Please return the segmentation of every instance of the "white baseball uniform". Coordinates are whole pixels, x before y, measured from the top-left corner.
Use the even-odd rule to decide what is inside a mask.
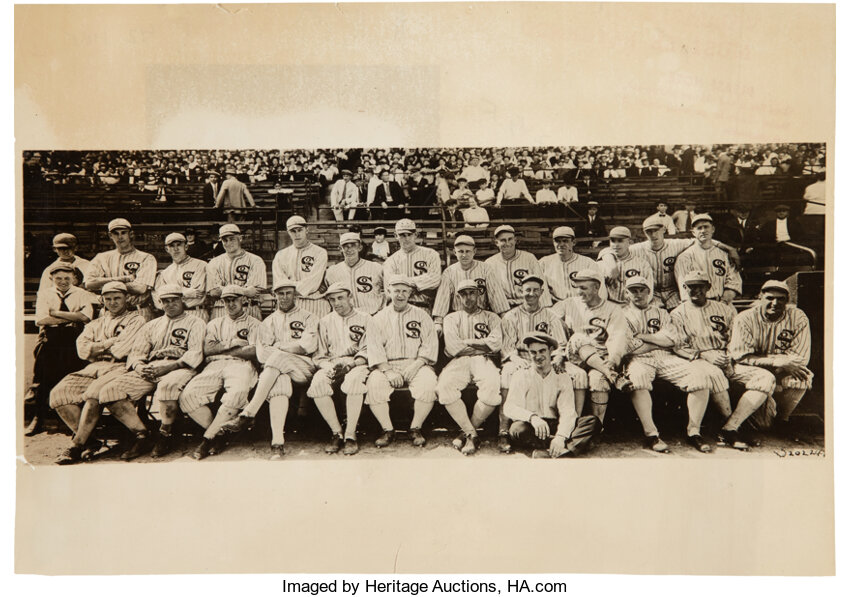
[[[329,313],[330,309],[328,302],[324,298],[321,291],[328,261],[327,250],[309,241],[303,248],[299,249],[292,245],[278,251],[272,263],[273,287],[281,280],[288,278],[296,283],[296,306],[320,318]]]
[[[571,283],[577,273],[584,269],[598,270],[597,264],[592,258],[574,252],[569,260],[563,262],[559,253],[555,253],[541,258],[539,264],[543,274],[543,278],[547,284],[554,303],[577,295],[577,291]]]
[[[604,249],[599,253],[597,269],[605,275],[608,300],[620,304],[628,303],[628,292],[625,286],[627,279],[638,275],[646,278],[654,289],[655,281],[654,273],[650,263],[643,254],[635,251],[630,247],[628,256],[621,259],[609,248]],[[610,277],[607,264],[613,262],[615,268],[615,275]]]
[[[436,321],[440,321],[450,312],[456,311],[461,308],[456,290],[460,282],[471,279],[475,281],[478,287],[478,305],[480,309],[491,311],[499,315],[508,311],[510,307],[501,284],[496,278],[495,272],[486,264],[473,259],[472,265],[468,270],[464,270],[458,261],[444,270],[432,311],[432,315]]]
[[[153,303],[158,309],[162,310],[162,304],[158,297],[157,290],[164,285],[177,285],[184,288],[184,302],[188,310],[205,321],[209,320],[209,315],[204,306],[206,294],[207,262],[188,256],[180,263],[173,262],[157,275],[152,295]]]
[[[687,287],[682,283],[688,272],[695,270],[700,270],[708,274],[711,286],[706,296],[710,299],[720,299],[725,289],[734,290],[738,296],[742,291],[742,281],[740,275],[730,262],[728,254],[720,248],[714,246],[706,250],[696,243],[681,253],[676,260],[674,271],[679,288],[680,296],[683,303],[688,300]]]
[[[412,294],[409,302],[430,312],[432,300],[424,291],[435,291],[440,285],[442,268],[439,254],[435,250],[417,245],[414,250],[408,253],[402,249],[397,250],[383,263],[383,274],[384,280],[388,280],[395,275],[399,275],[414,279],[418,290]],[[387,286],[386,290],[389,297],[389,290]]]
[[[334,311],[320,319],[318,323],[318,347],[314,357],[314,362],[318,367],[307,393],[308,397],[317,398],[333,396],[333,382],[335,361],[341,358],[353,364],[355,358],[359,357],[368,360],[366,330],[371,319],[370,315],[355,308],[347,317],[342,317]],[[369,374],[368,365],[357,365],[348,371],[342,381],[340,388],[346,395],[366,395],[366,380]]]
[[[212,259],[207,266],[207,291],[233,284],[244,288],[253,286],[266,287],[268,283],[266,265],[262,258],[243,249],[239,255],[232,257],[226,253],[220,255]],[[223,300],[219,298],[212,309],[210,315],[211,319],[227,316]],[[246,313],[258,319],[262,316],[258,299],[250,299],[250,303],[246,308]]]
[[[695,243],[695,239],[664,239],[661,248],[657,250],[653,249],[650,241],[644,241],[631,246],[632,251],[643,256],[652,266],[655,284],[654,296],[661,300],[668,310],[675,308],[680,302],[680,292],[676,281],[674,269],[676,261],[679,255]]]
[[[327,286],[340,282],[345,284],[352,290],[352,301],[354,306],[365,313],[372,315],[385,306],[386,298],[384,291],[383,268],[380,264],[360,258],[353,267],[348,266],[344,261],[328,267],[325,275]]]
[[[472,382],[476,385],[478,400],[483,404],[495,407],[501,405],[500,386],[500,372],[489,355],[497,355],[501,349],[503,341],[501,321],[495,313],[479,309],[471,315],[464,310],[455,311],[447,315],[444,321],[443,332],[445,340],[445,354],[452,358],[439,375],[437,393],[441,404],[450,404],[459,400],[463,389]],[[465,340],[484,341],[488,349],[488,354],[479,351],[472,355],[457,356],[460,351],[467,347]]]
[[[124,276],[131,276],[133,281],[145,284],[149,289],[153,288],[157,272],[157,263],[153,255],[134,248],[123,254],[116,249],[97,254],[91,262],[88,274],[88,282],[104,278]],[[140,308],[140,312],[146,319],[150,319],[152,313],[148,305],[150,298],[150,291],[140,295],[128,295],[128,304],[135,307]]]
[[[510,304],[519,304],[522,300],[522,280],[529,275],[535,275],[545,280],[543,272],[537,259],[529,252],[517,250],[513,258],[506,261],[499,252],[488,258],[485,262],[496,274],[497,281],[498,279]],[[540,298],[540,304],[545,307],[552,306],[552,300],[547,286],[544,282],[543,292]]]

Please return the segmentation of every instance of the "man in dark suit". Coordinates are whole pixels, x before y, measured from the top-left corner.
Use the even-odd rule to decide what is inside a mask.
[[[370,206],[371,210],[371,219],[376,220],[396,219],[402,216],[401,210],[392,208],[397,208],[405,205],[406,201],[404,192],[399,183],[391,179],[390,170],[386,169],[381,172],[381,184],[375,188],[374,199]]]
[[[214,207],[218,193],[221,187],[221,185],[218,172],[212,171],[208,173],[208,179],[203,188],[203,207]]]
[[[813,266],[814,260],[811,250],[801,244],[804,240],[804,231],[802,225],[796,220],[789,217],[790,209],[789,204],[780,203],[775,206],[775,216],[764,220],[760,226],[760,243],[754,250],[756,259],[760,265],[773,265],[781,267]]]
[[[727,244],[736,248],[742,255],[760,241],[760,232],[759,223],[751,215],[751,210],[747,204],[739,204],[732,207],[731,213],[717,223],[716,238]]]
[[[590,237],[602,239],[607,238],[607,225],[605,221],[597,215],[599,206],[598,202],[594,201],[587,202],[587,213],[578,228],[580,237]]]

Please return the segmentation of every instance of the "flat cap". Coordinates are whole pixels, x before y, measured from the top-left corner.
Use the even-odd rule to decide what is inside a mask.
[[[304,217],[298,215],[294,215],[287,219],[286,224],[286,229],[288,230],[294,227],[304,226],[308,225]]]
[[[115,281],[110,281],[105,284],[101,289],[101,295],[113,292],[121,292],[127,295],[128,291],[126,286],[123,282]]]
[[[361,241],[360,235],[355,232],[346,232],[340,235],[340,245],[343,245],[347,243],[357,242]]]
[[[349,294],[353,294],[349,286],[343,282],[335,282],[329,286],[322,296],[326,298],[333,294],[341,292],[348,292]]]
[[[273,288],[273,292],[277,292],[279,289],[286,288],[294,288],[298,285],[296,282],[285,277],[279,279],[275,281]]]
[[[72,264],[65,262],[60,261],[51,266],[49,271],[50,275],[58,272],[63,271],[74,273],[75,268]]]
[[[111,220],[108,224],[108,231],[111,232],[116,229],[124,228],[131,229],[133,228],[129,221],[123,218],[118,218]]]
[[[244,289],[240,286],[234,284],[230,284],[223,287],[221,293],[221,298],[241,296],[244,296]]]
[[[471,237],[467,235],[459,235],[454,242],[455,247],[459,246],[464,245],[475,247],[476,245],[475,240]]]
[[[465,279],[460,282],[456,288],[456,292],[459,293],[464,290],[474,290],[478,292],[479,288],[475,280],[469,279]]]
[[[710,284],[710,280],[708,276],[704,271],[700,270],[692,270],[686,274],[682,282],[684,285],[701,284]]]
[[[161,286],[157,292],[159,299],[178,297],[182,298],[184,295],[184,289],[180,285],[174,284],[168,284]]]
[[[650,289],[653,287],[648,280],[643,276],[639,275],[635,275],[628,278],[625,283],[625,288],[630,288],[640,286],[644,286]]]
[[[557,349],[559,345],[557,340],[552,336],[543,332],[533,332],[525,335],[522,339],[523,344],[527,346],[536,343],[542,343],[547,345],[551,349]]]
[[[595,281],[601,285],[604,284],[604,278],[601,272],[594,269],[589,268],[585,268],[577,272],[572,278],[572,282],[585,281]]]
[[[386,286],[405,285],[415,291],[417,288],[416,284],[413,280],[406,276],[400,275],[394,275],[389,278],[389,280]]]
[[[174,232],[167,235],[164,242],[166,246],[171,244],[175,242],[186,242],[186,237],[182,234],[178,232]]]
[[[507,232],[515,234],[515,230],[512,226],[508,225],[501,225],[495,229],[494,234],[494,238],[498,238],[501,233]]]
[[[537,282],[542,286],[544,285],[544,281],[541,277],[534,275],[526,275],[522,280],[522,285],[529,282]]]
[[[695,227],[698,222],[705,221],[713,223],[713,219],[707,212],[702,214],[696,214],[693,218],[691,224],[691,228]]]
[[[761,290],[762,292],[773,289],[783,291],[790,296],[790,290],[788,286],[784,281],[778,280],[768,280],[762,285]]]
[[[598,207],[599,205],[600,204],[596,201],[588,201],[586,205],[589,207]]]
[[[627,238],[631,239],[631,232],[628,227],[622,226],[616,226],[611,229],[608,235],[609,238]]]
[[[241,230],[239,228],[236,224],[229,223],[229,224],[222,225],[219,229],[219,237],[222,238],[226,236],[231,235],[241,234]]]
[[[779,203],[774,206],[774,210],[776,211],[783,210],[790,210],[789,204],[785,203]]]
[[[416,231],[416,224],[411,219],[403,218],[396,222],[395,227],[395,232],[410,231]]]
[[[73,248],[77,246],[77,241],[76,237],[72,234],[68,233],[60,233],[55,235],[52,242],[53,247],[56,248],[62,247],[69,248]]]
[[[656,228],[665,228],[665,223],[657,214],[653,214],[645,219],[643,222],[642,227],[645,230]]]
[[[555,229],[553,233],[553,239],[562,238],[575,238],[575,232],[573,228],[568,226],[560,226]]]

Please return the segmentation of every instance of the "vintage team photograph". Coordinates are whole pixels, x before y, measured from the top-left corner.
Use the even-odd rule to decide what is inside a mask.
[[[395,458],[753,458],[824,450],[824,311],[826,142],[779,142],[743,144],[279,149],[28,151],[22,152],[25,387],[20,388],[25,459],[39,466],[132,462]]]

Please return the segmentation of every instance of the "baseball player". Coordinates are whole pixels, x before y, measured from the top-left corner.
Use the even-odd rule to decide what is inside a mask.
[[[261,295],[268,292],[266,265],[262,258],[241,248],[242,235],[238,226],[232,223],[221,226],[219,230],[219,238],[226,252],[213,258],[207,266],[207,295],[214,303],[210,317],[214,319],[225,316],[226,312],[221,296],[222,288],[229,285],[237,285],[243,288],[244,296],[250,301],[245,312],[258,319],[262,316],[259,304]]]
[[[343,255],[344,261],[329,267],[325,275],[328,286],[341,283],[351,290],[353,306],[360,311],[372,315],[385,306],[385,296],[383,284],[383,268],[380,264],[367,260],[361,259],[362,244],[359,233],[347,232],[340,235],[340,247]]]
[[[626,303],[628,299],[628,294],[625,287],[626,280],[634,276],[642,276],[646,278],[654,285],[654,274],[649,261],[641,254],[631,249],[631,231],[625,226],[615,226],[609,233],[609,247],[600,251],[598,258],[598,268],[604,273],[608,296],[607,300],[621,305]]]
[[[500,318],[495,313],[482,309],[480,305],[480,287],[474,279],[467,279],[459,282],[456,291],[459,296],[461,309],[448,314],[445,319],[444,332],[446,346],[445,353],[451,360],[440,373],[437,385],[438,399],[461,429],[461,433],[452,444],[465,455],[471,455],[477,450],[479,441],[476,429],[501,405],[500,386],[500,373],[492,359],[497,358],[503,342]],[[470,418],[461,397],[461,391],[472,382],[477,388],[477,399]]]
[[[441,282],[441,262],[439,254],[435,250],[417,245],[418,234],[415,223],[409,219],[400,219],[395,226],[395,232],[400,248],[387,259],[383,266],[383,276],[385,281],[394,276],[400,276],[411,278],[415,283],[415,289],[409,300],[410,304],[420,307],[430,313],[434,295]],[[385,283],[388,298],[392,299],[392,293]]]
[[[724,302],[708,300],[707,296],[711,285],[711,276],[704,271],[694,270],[683,277],[682,282],[689,293],[688,301],[679,305],[671,314],[675,332],[674,351],[683,357],[699,363],[708,376],[711,383],[710,395],[712,401],[726,419],[718,437],[722,444],[744,451],[757,442],[748,432],[739,430],[742,423],[762,407],[774,390],[776,384],[774,376],[768,370],[731,361],[727,349],[733,322],[736,316],[736,310]],[[730,380],[743,385],[745,390],[733,411],[728,390]]]
[[[102,409],[98,401],[98,395],[104,384],[126,372],[126,360],[138,332],[145,323],[144,318],[136,311],[128,311],[127,306],[128,293],[124,282],[109,282],[100,289],[105,313],[88,323],[76,340],[77,353],[81,359],[91,361],[81,370],[67,375],[50,391],[50,405],[74,434],[71,445],[57,460],[57,464],[73,464],[93,455],[100,446],[100,442],[91,442],[91,435],[95,428]]]
[[[552,351],[560,349],[559,342],[553,337],[543,332],[525,334],[522,340],[534,366],[520,370],[512,377],[504,411],[512,421],[510,433],[514,443],[535,448],[531,458],[553,458],[574,456],[586,449],[591,441],[601,431],[601,422],[594,416],[577,416],[572,381],[568,374],[556,372],[552,365]]]
[[[652,383],[657,375],[687,393],[688,424],[687,433],[688,442],[701,452],[710,452],[711,446],[700,434],[702,420],[708,403],[710,383],[706,374],[698,367],[652,342],[652,335],[671,328],[671,317],[665,308],[651,303],[653,294],[650,281],[641,276],[635,276],[625,281],[630,301],[622,310],[634,338],[626,358],[625,373],[634,388],[631,394],[632,403],[643,427],[647,447],[659,453],[669,453],[669,447],[661,438],[652,416]]]
[[[542,258],[539,263],[545,281],[551,294],[553,303],[573,296],[577,296],[577,292],[571,282],[572,278],[579,270],[596,268],[596,262],[588,257],[574,252],[575,242],[575,233],[572,227],[566,226],[560,226],[553,231],[553,242],[556,253]]]
[[[125,284],[129,293],[129,305],[139,310],[146,320],[153,318],[153,311],[150,305],[151,291],[154,285],[157,271],[157,264],[153,255],[136,249],[133,244],[134,236],[131,224],[126,219],[118,218],[110,221],[108,225],[109,235],[115,246],[114,250],[97,254],[91,262],[88,278],[85,284],[86,289],[98,293],[107,282],[118,281]]]
[[[442,333],[442,322],[447,313],[459,310],[460,295],[456,292],[461,281],[472,280],[479,287],[478,305],[481,309],[501,315],[511,309],[500,282],[491,268],[484,263],[474,259],[475,253],[475,240],[468,235],[459,235],[454,242],[454,250],[458,261],[446,268],[442,275],[441,283],[436,296],[432,313],[438,333]]]
[[[161,310],[162,306],[157,297],[156,291],[164,285],[177,285],[184,288],[184,299],[186,310],[205,321],[209,321],[209,315],[204,306],[206,295],[206,262],[189,256],[186,251],[187,247],[186,237],[180,233],[171,233],[165,237],[166,250],[172,258],[172,263],[157,275],[152,296],[154,305]]]
[[[53,266],[61,262],[69,264],[74,268],[79,270],[83,275],[83,279],[77,281],[77,286],[83,286],[87,278],[91,262],[76,255],[77,241],[76,237],[72,234],[66,233],[61,233],[54,236],[52,243],[54,252],[56,252],[58,259],[49,265],[43,272],[39,284],[38,293],[53,287],[50,271]]]
[[[34,351],[33,384],[36,412],[24,433],[28,436],[36,435],[42,431],[44,422],[49,414],[49,394],[56,384],[67,374],[82,368],[87,364],[78,357],[75,347],[76,340],[93,315],[92,303],[97,300],[90,293],[74,284],[76,278],[75,269],[70,263],[60,261],[52,266],[50,272],[53,287],[37,295],[35,319],[40,329],[40,339]]]
[[[289,218],[286,223],[287,231],[292,241],[291,245],[279,251],[275,256],[272,264],[273,284],[277,285],[277,281],[285,278],[296,282],[296,307],[312,314],[318,319],[329,313],[330,309],[320,290],[323,283],[328,260],[327,250],[309,241],[307,235],[307,225],[304,218],[296,215]]]
[[[696,240],[695,244],[680,254],[675,263],[674,272],[679,287],[681,300],[686,301],[689,296],[689,290],[683,281],[690,271],[702,271],[709,276],[710,286],[707,296],[709,300],[721,300],[725,303],[730,304],[736,296],[740,295],[742,290],[742,281],[740,275],[731,263],[729,255],[723,250],[714,245],[712,241],[715,228],[711,216],[707,214],[697,214],[692,221],[692,233]]]
[[[372,317],[367,327],[368,346],[367,350],[369,366],[372,370],[367,380],[366,401],[382,428],[384,433],[375,441],[377,447],[386,447],[395,439],[395,433],[389,412],[389,400],[394,390],[407,385],[414,400],[414,410],[409,434],[414,446],[424,446],[426,441],[420,430],[436,399],[437,376],[432,368],[438,358],[438,339],[433,321],[425,310],[409,303],[410,298],[416,290],[416,282],[406,277],[396,275],[389,278],[387,286],[391,294],[391,303]]]
[[[553,364],[557,372],[566,371],[572,379],[577,412],[582,408],[588,386],[588,378],[586,372],[568,361],[566,357],[567,338],[562,320],[554,309],[541,306],[541,298],[544,288],[544,281],[537,275],[528,275],[523,277],[522,288],[524,303],[514,308],[503,317],[502,324],[503,334],[501,387],[503,403],[507,396],[511,378],[516,371],[530,366],[530,356],[526,346],[522,340],[528,333],[543,332],[553,336],[559,343],[560,347],[553,352]],[[509,435],[509,418],[501,411],[500,415],[499,450],[508,454],[511,450]]]
[[[770,403],[775,402],[776,413],[773,425],[781,435],[790,435],[789,418],[807,390],[811,389],[814,374],[806,367],[810,359],[811,345],[811,335],[808,318],[802,310],[793,305],[788,304],[790,293],[788,286],[783,281],[769,280],[762,285],[759,302],[736,317],[733,323],[729,349],[730,356],[737,364],[756,366],[771,371],[777,381]],[[771,422],[774,408],[767,408],[768,419],[763,422],[767,427]]]
[[[151,455],[156,458],[166,455],[173,449],[172,426],[178,414],[178,400],[182,390],[195,374],[203,359],[205,324],[203,320],[185,311],[182,286],[168,285],[161,287],[158,293],[165,315],[147,322],[139,331],[127,360],[127,372],[106,383],[97,395],[101,406],[106,406],[116,418],[136,435],[135,443],[120,458],[129,461],[146,453],[150,448],[151,437],[145,425],[139,418],[133,403],[151,392],[160,405],[161,428]]]
[[[588,372],[588,380],[591,398],[591,413],[604,423],[610,389],[612,385],[621,390],[631,390],[628,380],[617,372],[631,340],[631,333],[619,305],[600,296],[600,290],[605,282],[603,276],[597,269],[587,269],[576,273],[573,281],[580,295],[561,301],[553,311],[563,316],[568,331],[571,335],[567,348],[570,359]],[[576,411],[582,413],[583,401],[576,400]]]
[[[206,367],[186,385],[179,397],[179,408],[205,430],[202,442],[192,454],[193,459],[200,460],[223,449],[223,435],[219,434],[222,426],[238,415],[248,402],[248,394],[257,381],[258,374],[254,364],[256,357],[256,345],[260,321],[245,312],[246,301],[243,288],[234,284],[222,288],[221,297],[228,315],[214,319],[207,324],[204,343]],[[223,387],[220,407],[214,417],[209,406]]]
[[[318,348],[313,361],[318,367],[306,395],[314,400],[319,411],[332,430],[332,438],[325,450],[328,454],[336,453],[342,448],[344,455],[354,455],[360,450],[355,435],[366,392],[366,380],[369,374],[366,335],[370,315],[354,308],[353,300],[354,292],[343,282],[336,282],[327,289],[325,295],[333,311],[318,321]],[[346,396],[346,428],[344,437],[333,400],[334,387],[339,387]]]
[[[256,351],[258,359],[263,366],[253,397],[239,416],[222,427],[225,432],[237,432],[250,427],[263,404],[268,400],[272,436],[271,458],[275,460],[282,458],[285,453],[284,442],[284,427],[294,383],[305,384],[311,379],[316,367],[311,357],[317,351],[317,319],[313,314],[297,307],[295,303],[297,282],[281,277],[273,287],[279,308],[264,320],[260,327]]]
[[[499,253],[492,256],[484,262],[494,270],[511,307],[515,307],[524,303],[522,288],[522,280],[528,275],[534,275],[543,279],[543,274],[537,259],[530,253],[516,249],[516,236],[514,228],[509,225],[502,225],[495,229],[494,237]],[[540,302],[545,307],[551,306],[552,302],[548,289],[544,286]]]

